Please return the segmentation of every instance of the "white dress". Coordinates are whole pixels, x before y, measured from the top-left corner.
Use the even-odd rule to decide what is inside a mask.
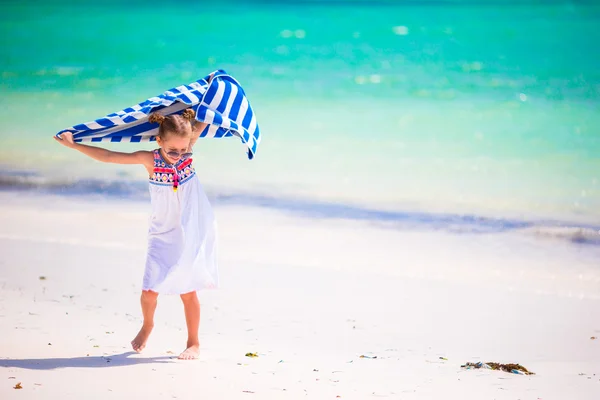
[[[163,294],[182,294],[202,289],[217,288],[219,284],[217,261],[217,248],[216,223],[211,206],[192,165],[192,159],[179,160],[174,166],[165,162],[158,148],[154,152],[154,173],[149,179],[149,187],[151,199],[151,211],[146,265],[143,281],[143,290],[150,290]]]

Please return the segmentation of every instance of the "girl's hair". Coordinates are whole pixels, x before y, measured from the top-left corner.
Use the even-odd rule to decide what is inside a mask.
[[[164,116],[156,112],[149,115],[148,120],[151,123],[159,123],[159,131],[157,136],[164,140],[167,134],[172,134],[183,137],[192,135],[191,121],[195,118],[195,112],[191,109],[185,109],[181,115],[174,114],[172,115]]]

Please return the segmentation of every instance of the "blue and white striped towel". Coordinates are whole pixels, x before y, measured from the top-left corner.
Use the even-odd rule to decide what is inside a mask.
[[[164,115],[181,114],[186,108],[195,108],[197,121],[209,123],[207,127],[200,135],[201,138],[222,138],[236,136],[246,145],[248,158],[253,159],[261,139],[258,125],[253,111],[240,84],[223,70],[213,72],[214,76],[209,86],[210,75],[189,84],[176,87],[166,91],[162,94],[148,99],[140,103],[91,122],[76,125],[58,132],[56,137],[65,132],[72,132],[75,142],[131,142],[154,141],[159,126],[148,122],[148,115],[157,111]]]

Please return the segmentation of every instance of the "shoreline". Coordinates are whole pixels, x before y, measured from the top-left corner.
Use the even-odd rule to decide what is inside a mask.
[[[425,201],[419,205],[408,203],[392,206],[381,204],[371,204],[345,199],[311,197],[280,191],[274,194],[268,187],[261,191],[203,184],[212,204],[257,207],[290,213],[300,216],[322,219],[345,219],[370,222],[398,229],[431,229],[453,230],[457,232],[497,232],[508,231],[539,232],[539,237],[565,238],[579,244],[600,245],[600,220],[595,222],[593,216],[579,215],[548,215],[532,213],[526,214],[516,211],[502,211],[472,209],[464,206],[453,209],[449,208],[426,207]],[[133,179],[129,177],[116,177],[112,179],[92,178],[77,178],[47,179],[29,171],[13,171],[13,174],[0,173],[0,193],[26,193],[86,200],[104,198],[108,201],[148,201],[147,182],[143,179]]]
[[[215,195],[228,194],[252,197],[273,197],[275,201],[293,199],[308,203],[342,204],[348,207],[393,212],[429,213],[471,215],[479,217],[534,221],[539,220],[557,221],[595,229],[600,227],[600,198],[591,164],[582,165],[586,172],[574,180],[569,177],[574,164],[559,174],[547,170],[537,165],[535,160],[530,160],[534,171],[521,181],[516,163],[505,171],[501,160],[488,160],[492,165],[482,168],[481,172],[458,171],[439,176],[434,167],[436,160],[427,158],[421,161],[425,165],[409,164],[404,167],[421,171],[416,175],[399,173],[397,177],[386,167],[379,177],[377,170],[344,169],[336,172],[332,165],[345,165],[342,159],[325,160],[318,158],[314,162],[321,162],[327,171],[320,175],[314,165],[303,173],[302,160],[294,158],[279,171],[272,169],[284,162],[281,158],[263,158],[249,164],[234,149],[227,148],[233,143],[206,142],[199,155],[197,172],[208,191]],[[78,193],[108,191],[110,195],[146,194],[146,174],[141,168],[96,163],[58,149],[49,153],[45,151],[35,163],[1,163],[0,188],[36,188],[53,192]],[[472,163],[477,169],[478,161],[466,158],[456,160],[466,168]],[[268,151],[277,152],[284,143],[264,143],[274,147]],[[452,167],[453,161],[439,164],[439,168]],[[549,184],[554,180],[563,181],[558,186]],[[319,151],[323,152],[333,145],[329,144]],[[376,150],[370,147],[370,155]]]

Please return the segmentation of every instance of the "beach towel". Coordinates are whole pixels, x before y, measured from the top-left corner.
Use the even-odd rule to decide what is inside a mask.
[[[148,122],[148,116],[153,112],[159,112],[164,115],[181,114],[185,109],[192,108],[196,113],[196,120],[209,124],[200,135],[200,138],[217,138],[238,137],[245,146],[248,158],[252,159],[255,155],[261,138],[256,118],[243,89],[236,79],[229,75],[223,70],[218,70],[213,73],[213,79],[209,82],[211,74],[192,83],[172,88],[157,96],[149,98],[140,103],[89,122],[76,125],[58,132],[56,136],[66,132],[71,132],[75,142],[133,142],[154,141],[158,131],[158,124]]]

